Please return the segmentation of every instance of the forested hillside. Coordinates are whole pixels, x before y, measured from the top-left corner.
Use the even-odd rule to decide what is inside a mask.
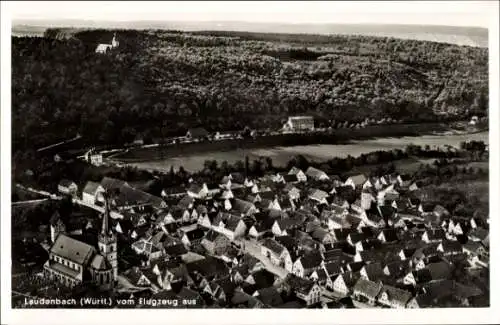
[[[130,142],[139,134],[148,139],[184,134],[187,128],[202,125],[210,130],[236,130],[246,126],[258,128],[277,128],[289,114],[311,114],[324,126],[346,121],[357,122],[365,119],[390,117],[409,122],[434,121],[445,118],[460,119],[473,115],[488,115],[488,49],[438,43],[357,36],[288,35],[226,32],[208,32],[186,33],[167,31],[144,31],[116,30],[120,46],[107,54],[94,54],[97,43],[110,43],[114,31],[94,30],[90,31],[48,30],[44,38],[12,38],[12,125],[14,150],[32,149],[52,143],[79,133],[89,142],[107,144],[120,144]]]

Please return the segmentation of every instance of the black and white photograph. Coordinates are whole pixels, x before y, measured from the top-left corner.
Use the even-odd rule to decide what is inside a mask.
[[[233,1],[223,2],[141,1],[48,2],[2,1],[2,296],[2,310],[10,313],[4,324],[21,324],[23,312],[31,315],[23,323],[91,323],[86,314],[98,322],[175,322],[181,309],[183,320],[219,324],[271,322],[325,323],[421,322],[499,322],[493,306],[498,305],[498,223],[498,119],[498,1]]]

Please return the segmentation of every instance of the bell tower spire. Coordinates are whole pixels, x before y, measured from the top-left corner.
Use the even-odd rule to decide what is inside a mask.
[[[110,197],[110,192],[106,191],[103,194],[104,198],[105,208],[102,218],[103,218],[102,223],[101,231],[98,236],[98,245],[100,253],[108,260],[110,264],[113,269],[113,280],[117,279],[118,272],[117,253],[117,238],[110,228],[109,226],[110,210],[110,206],[109,202],[111,198]]]

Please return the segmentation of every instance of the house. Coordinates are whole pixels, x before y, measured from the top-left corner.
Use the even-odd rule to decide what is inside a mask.
[[[380,262],[373,262],[363,266],[360,271],[360,273],[361,277],[371,281],[377,281],[384,277],[384,274],[382,266]]]
[[[293,218],[282,218],[274,221],[274,223],[271,230],[276,236],[282,236],[287,235],[290,231],[301,228],[305,221],[301,218],[295,217],[291,217]]]
[[[420,214],[420,215],[424,217],[430,215],[434,215],[434,209],[435,205],[431,203],[420,203],[418,207],[418,211]]]
[[[401,261],[393,261],[386,263],[386,264],[383,270],[384,274],[392,279],[401,279],[405,277],[408,273],[411,267],[410,262],[407,260],[403,260]]]
[[[267,238],[261,242],[261,254],[269,258],[272,263],[281,267],[283,267],[290,272],[292,269],[292,262],[290,254],[287,248],[282,245],[273,239]]]
[[[421,239],[426,243],[438,243],[446,239],[446,235],[443,229],[427,229],[422,235]]]
[[[317,189],[311,189],[308,194],[308,198],[320,204],[328,204],[327,197],[328,199],[329,195],[327,192]]]
[[[256,291],[253,295],[255,297],[261,301],[265,306],[271,307],[275,307],[283,304],[283,299],[282,299],[280,294],[276,288],[274,287],[270,287],[268,288],[264,288]]]
[[[334,243],[335,240],[334,235],[324,228],[318,227],[316,229],[312,231],[311,236],[314,239],[323,244],[330,244]]]
[[[84,154],[85,160],[89,163],[96,166],[101,166],[103,163],[103,156],[102,154],[97,152],[94,148],[92,148]]]
[[[82,200],[85,204],[90,205],[95,205],[97,196],[99,192],[104,192],[104,188],[98,183],[90,181],[88,181],[82,192]]]
[[[436,217],[440,218],[444,218],[449,216],[450,214],[448,210],[441,205],[436,205],[434,208],[433,212]]]
[[[461,244],[458,241],[444,240],[439,243],[439,244],[437,248],[437,251],[443,253],[444,256],[457,255],[463,253],[463,249]]]
[[[379,304],[392,308],[406,308],[407,304],[410,300],[412,298],[412,294],[410,292],[388,285],[383,285],[382,289],[381,289],[377,300]]]
[[[59,182],[58,187],[58,191],[63,194],[70,195],[68,196],[76,197],[78,189],[78,187],[76,183],[72,181],[65,179],[63,179]]]
[[[269,288],[275,284],[276,278],[274,274],[265,269],[260,269],[260,270],[253,272],[246,278],[244,282],[247,285],[243,287],[245,291],[253,294],[257,290],[265,288]]]
[[[208,138],[209,136],[209,132],[205,129],[200,127],[198,128],[192,128],[188,130],[186,134],[186,138],[190,140],[204,140]]]
[[[329,176],[323,171],[319,169],[313,167],[309,167],[306,171],[305,173],[307,177],[311,179],[323,181],[324,180],[329,180]]]
[[[358,280],[360,278],[359,273],[355,272],[346,272],[331,276],[332,282],[331,280],[332,285],[330,288],[336,293],[342,295],[348,295],[351,290]]]
[[[243,236],[246,233],[247,227],[244,221],[240,218],[236,216],[232,215],[230,215],[224,222],[224,226],[221,228],[215,228],[215,231],[216,230],[223,234],[231,240],[233,240]]]
[[[162,244],[160,242],[153,240],[156,239],[152,236],[148,236],[141,238],[133,243],[132,243],[131,247],[137,254],[146,256],[148,260],[154,260],[160,258],[164,253]]]
[[[401,175],[398,175],[397,178],[397,183],[400,187],[404,188],[408,188],[414,183],[412,178],[411,175],[405,174]]]
[[[292,273],[299,277],[303,278],[310,275],[313,271],[323,267],[324,265],[323,259],[321,255],[318,251],[311,251],[306,253],[297,259],[293,264]]]
[[[433,280],[432,275],[429,269],[423,268],[421,269],[420,269],[408,272],[403,278],[403,284],[415,286],[424,284],[429,282]]]
[[[226,250],[231,244],[229,238],[213,230],[211,230],[206,233],[204,237],[201,241],[201,246],[205,248],[210,254],[215,255]]]
[[[295,175],[297,178],[298,182],[306,182],[307,180],[307,175],[300,169],[296,167],[292,167],[288,173],[290,175]]]
[[[363,186],[367,180],[366,176],[362,174],[357,174],[359,175],[355,175],[348,177],[344,183],[344,186],[350,186],[354,189],[358,188]]]
[[[242,289],[238,288],[234,291],[234,293],[231,299],[231,304],[237,308],[263,308],[265,307],[264,303],[255,297],[246,293]]]
[[[299,199],[300,199],[301,193],[301,192],[297,187],[292,184],[287,184],[283,190],[288,196],[290,199],[295,201]]]
[[[477,227],[477,228],[471,230],[468,235],[468,239],[475,242],[484,242],[488,239],[489,235],[489,231],[486,229],[481,227]]]
[[[232,209],[237,212],[243,216],[249,216],[254,214],[258,212],[258,210],[255,205],[251,202],[245,201],[237,198],[233,200],[232,205]]]
[[[224,261],[215,257],[207,256],[207,257],[195,260],[191,262],[186,263],[187,268],[190,276],[192,277],[194,281],[201,284],[202,280],[210,281],[216,278],[223,278],[229,276],[229,269]]]
[[[200,184],[195,183],[191,183],[187,190],[187,194],[191,197],[197,199],[201,199],[205,198],[208,194],[209,191],[206,183]]]
[[[327,281],[329,278],[327,273],[325,269],[324,268],[320,268],[320,269],[313,271],[309,276],[309,278],[317,283],[322,286],[325,286]]]
[[[183,244],[189,247],[194,246],[200,244],[203,239],[205,234],[203,230],[198,228],[185,232],[182,237],[181,240]]]
[[[469,240],[468,242],[462,245],[462,249],[465,254],[467,254],[467,256],[472,257],[479,255],[484,255],[486,252],[486,250],[482,244],[478,242],[471,241]]]
[[[379,233],[377,237],[381,242],[386,243],[395,242],[399,240],[397,231],[393,228],[390,228],[386,229],[382,229]]]
[[[379,294],[383,288],[383,284],[380,282],[375,282],[368,280],[364,278],[360,278],[354,286],[353,291],[353,298],[359,301],[368,303],[369,304],[374,305],[377,300]]]
[[[294,293],[297,298],[305,302],[307,306],[310,306],[319,303],[321,298],[321,289],[318,284],[311,280],[298,277],[292,275],[288,275],[285,280],[286,285],[290,287],[291,291]]]
[[[310,131],[314,130],[314,118],[311,116],[290,116],[287,121],[283,126],[284,131],[285,130],[292,131]]]
[[[266,234],[272,232],[272,228],[274,224],[275,220],[274,220],[270,218],[266,218],[268,219],[260,220],[258,221],[251,226],[248,232],[249,236],[253,237],[254,238],[260,238]]]

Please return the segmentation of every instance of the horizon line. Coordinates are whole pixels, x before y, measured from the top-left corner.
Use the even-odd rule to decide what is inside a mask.
[[[442,24],[435,23],[431,24],[413,23],[394,23],[372,22],[355,22],[351,23],[347,22],[297,22],[299,23],[289,22],[271,21],[267,22],[261,21],[237,20],[199,20],[201,19],[193,20],[189,19],[185,20],[171,20],[149,19],[139,19],[111,20],[95,19],[73,18],[55,18],[41,17],[39,18],[12,18],[11,22],[13,26],[16,24],[25,25],[29,25],[25,22],[33,23],[40,22],[63,22],[65,21],[103,23],[131,23],[135,22],[176,23],[239,23],[281,25],[312,25],[316,26],[321,25],[366,25],[389,26],[414,26],[437,27],[469,28],[488,30],[490,29],[487,27],[475,25],[464,25]]]

